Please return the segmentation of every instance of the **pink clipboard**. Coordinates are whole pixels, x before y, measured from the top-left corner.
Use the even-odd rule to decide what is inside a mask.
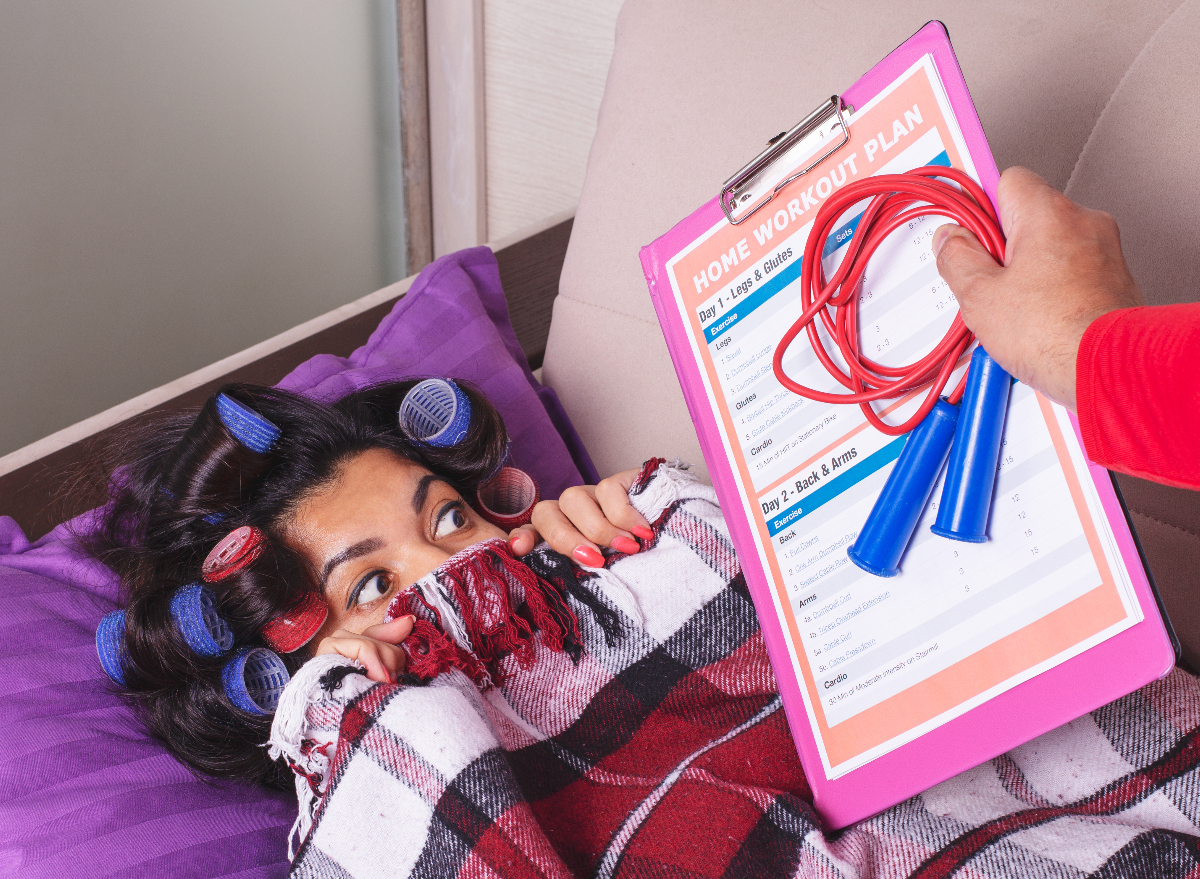
[[[726,516],[761,623],[768,652],[775,670],[792,734],[814,795],[815,807],[829,828],[839,828],[872,815],[1168,674],[1176,661],[1176,647],[1108,471],[1091,463],[1088,468],[1144,616],[1141,622],[860,767],[833,779],[827,778],[792,663],[782,623],[774,611],[771,580],[759,561],[752,524],[743,510],[733,465],[725,453],[718,424],[693,353],[689,333],[671,290],[666,268],[670,260],[723,219],[723,208],[716,197],[640,252],[644,273],[714,485]],[[924,56],[931,56],[983,187],[995,204],[999,174],[944,26],[935,20],[925,25],[841,95],[847,105],[862,107]],[[1074,418],[1075,442],[1083,446]]]

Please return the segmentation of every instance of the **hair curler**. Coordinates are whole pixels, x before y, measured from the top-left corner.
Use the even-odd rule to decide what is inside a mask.
[[[958,418],[958,408],[942,399],[935,404],[928,414],[909,435],[899,456],[856,541],[848,550],[848,557],[860,568],[876,576],[891,577],[899,573],[898,565],[918,522],[949,452]]]
[[[266,545],[266,538],[259,529],[247,525],[234,529],[214,546],[205,559],[201,569],[202,579],[207,583],[216,583],[243,569],[252,563],[260,556]]]
[[[271,648],[281,653],[292,653],[311,641],[324,624],[329,614],[328,606],[322,597],[316,593],[311,592],[306,594],[298,607],[271,620],[262,630],[262,638]]]
[[[269,715],[275,711],[280,694],[290,679],[286,666],[277,654],[264,647],[238,649],[221,669],[221,682],[229,699],[239,709],[256,715]],[[171,601],[171,614],[188,644],[202,656],[219,656],[233,647],[233,633],[216,612],[211,595],[203,585],[195,584],[178,589]],[[125,630],[125,610],[116,610],[105,615],[97,627],[96,646],[100,664],[109,678],[119,685],[126,686],[124,638]],[[296,649],[312,637],[310,635],[291,649]]]
[[[401,402],[398,414],[400,427],[410,439],[438,447],[448,447],[463,441],[470,426],[471,410],[470,402],[462,390],[450,379],[433,378],[422,381],[409,390]]]
[[[936,535],[960,541],[980,543],[987,541],[986,529],[996,477],[1012,377],[990,357],[982,347],[976,347],[971,360],[936,520],[931,529]]]
[[[125,610],[116,610],[107,614],[101,619],[96,632],[96,649],[101,666],[108,677],[117,684],[123,686],[127,683],[124,666],[125,652],[122,645],[125,628]]]
[[[228,431],[240,442],[252,451],[261,454],[268,453],[281,434],[281,430],[271,422],[254,411],[225,394],[221,393],[217,398],[216,405],[218,416]]]
[[[197,583],[179,588],[171,599],[170,614],[187,644],[198,654],[205,656],[219,656],[231,649],[234,643],[233,632],[217,612],[212,594],[204,585]]]
[[[236,707],[251,714],[270,715],[276,710],[280,695],[290,679],[290,675],[281,659],[273,652],[264,648],[244,648],[237,651],[229,662],[222,668],[221,677],[226,693]]]
[[[481,515],[488,521],[506,531],[530,523],[533,509],[540,500],[540,489],[532,477],[518,468],[505,466],[493,477],[477,489],[477,507]]]

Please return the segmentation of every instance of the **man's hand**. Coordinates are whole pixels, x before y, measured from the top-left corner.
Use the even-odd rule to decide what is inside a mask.
[[[1013,376],[1074,411],[1076,407],[1076,359],[1081,338],[1092,321],[1111,310],[1145,304],[1143,298],[1123,259],[1117,226],[1109,214],[1079,207],[1027,168],[1013,167],[1002,173],[998,190],[999,212],[1007,243],[1004,267],[999,266],[970,232],[952,223],[938,228],[932,243],[939,272],[958,300],[964,322],[991,356]]]
[[[627,554],[635,554],[641,547],[632,535],[649,540],[653,534],[646,519],[629,503],[628,492],[640,470],[631,469],[607,478],[595,486],[578,486],[566,489],[558,501],[542,501],[534,508],[532,524],[514,530],[508,539],[516,555],[523,555],[531,551],[541,537],[557,552],[574,557],[581,564],[599,568],[604,559],[597,546],[603,545]]]

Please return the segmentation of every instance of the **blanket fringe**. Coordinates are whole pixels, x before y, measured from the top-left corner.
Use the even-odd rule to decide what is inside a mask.
[[[337,730],[328,730],[325,741],[315,739],[309,712],[313,707],[342,705],[374,684],[363,675],[346,675],[345,671],[361,672],[361,666],[337,654],[314,656],[295,673],[281,695],[274,716],[267,748],[272,760],[284,759],[295,774],[295,784],[300,810],[288,836],[289,860],[295,856],[295,845],[307,836],[312,826],[313,812],[327,785],[329,768],[337,738]],[[337,685],[328,686],[334,678]]]
[[[687,472],[689,465],[677,459],[670,461],[660,458],[654,458],[646,462],[630,490],[630,501],[632,506],[653,524],[675,501],[679,500],[681,493],[696,482],[696,478]]]
[[[558,653],[580,642],[579,622],[560,591],[515,557],[508,543],[500,539],[480,544],[456,556],[435,573],[438,584],[449,588],[471,650],[447,633],[457,621],[443,620],[443,615],[416,587],[401,595],[409,602],[407,611],[394,607],[388,612],[393,618],[407,612],[419,617],[406,643],[409,657],[408,672],[427,681],[455,666],[466,674],[478,685],[490,686],[497,661],[511,654],[522,668],[530,668],[536,659],[534,636],[540,630],[545,646]]]

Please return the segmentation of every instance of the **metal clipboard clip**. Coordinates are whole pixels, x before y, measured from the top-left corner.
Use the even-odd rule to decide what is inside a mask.
[[[720,196],[720,205],[730,223],[738,225],[765,205],[788,184],[807,173],[849,142],[847,118],[854,110],[835,95],[791,129],[771,139],[766,149],[723,184]],[[827,139],[836,134],[840,128],[842,137],[798,170],[778,183],[772,181],[772,169],[777,166],[794,167],[821,149]],[[782,163],[790,157],[792,164]]]

